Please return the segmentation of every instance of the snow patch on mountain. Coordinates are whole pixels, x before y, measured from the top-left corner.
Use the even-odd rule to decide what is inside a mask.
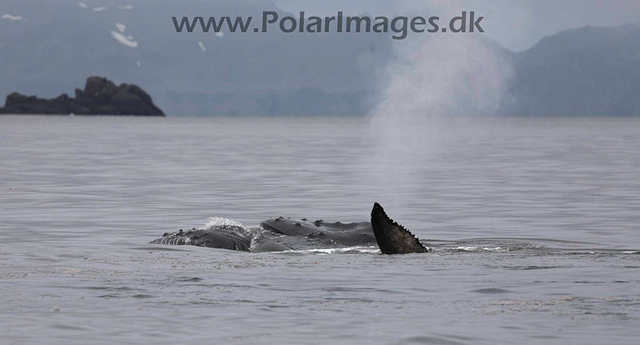
[[[126,36],[119,32],[115,31],[111,31],[111,33],[114,39],[124,45],[132,48],[136,48],[138,47],[138,43],[133,36]]]
[[[20,21],[24,18],[21,16],[16,16],[9,14],[3,14],[0,18],[4,20],[16,21]]]

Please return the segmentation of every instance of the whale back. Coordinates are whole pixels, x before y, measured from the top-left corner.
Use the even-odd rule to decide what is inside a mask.
[[[163,237],[150,242],[152,244],[175,245],[190,245],[204,247],[242,251],[249,251],[251,243],[249,239],[243,237],[238,234],[238,230],[234,230],[231,228],[219,228],[215,229],[200,230],[194,229],[187,231],[180,230],[176,232],[163,234]]]
[[[339,222],[331,223],[322,220],[318,220],[311,222],[305,219],[298,220],[280,217],[261,222],[261,226],[265,229],[275,233],[290,236],[305,237],[309,239],[327,240],[337,244],[353,246],[364,245],[372,245],[376,242],[370,222],[350,223],[343,223]]]
[[[376,240],[383,254],[399,254],[424,253],[429,252],[416,237],[409,231],[388,217],[381,205],[377,203],[375,203],[371,213],[371,222]]]

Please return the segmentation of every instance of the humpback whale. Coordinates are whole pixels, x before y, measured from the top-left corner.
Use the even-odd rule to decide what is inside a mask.
[[[283,251],[295,249],[303,244],[316,247],[339,246],[372,246],[377,244],[383,254],[395,254],[424,253],[428,251],[413,234],[387,216],[383,208],[376,202],[371,213],[371,222],[347,223],[336,222],[331,223],[318,220],[311,222],[306,219],[296,220],[282,217],[270,219],[261,222],[261,229],[254,231],[249,231],[238,224],[226,224],[206,229],[194,229],[187,231],[181,230],[171,233],[166,233],[161,237],[151,242],[152,244],[175,245],[188,245],[241,251],[262,252]]]
[[[234,250],[238,251],[269,252],[291,250],[291,248],[279,243],[273,241],[259,234],[255,236],[244,235],[245,229],[238,226],[219,226],[209,229],[193,229],[188,231],[180,230],[173,233],[165,233],[162,237],[152,241],[151,244],[174,245],[189,245],[212,248]]]
[[[222,226],[209,230],[198,230],[194,228],[189,231],[180,230],[173,233],[165,233],[162,238],[157,239],[151,242],[151,244],[176,245],[190,245],[204,247],[242,251],[249,251],[251,243],[250,239],[244,237],[240,235],[241,229],[234,227],[228,227]]]

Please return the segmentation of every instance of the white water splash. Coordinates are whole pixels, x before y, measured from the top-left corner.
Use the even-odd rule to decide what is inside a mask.
[[[210,217],[205,225],[204,229],[210,229],[228,227],[232,227],[245,228],[243,224],[239,222],[227,218],[221,217]]]
[[[293,250],[285,251],[282,253],[314,254],[326,255],[329,254],[375,254],[380,253],[380,249],[374,246],[370,247],[356,246],[357,247],[335,248],[318,249],[298,250]]]
[[[465,252],[475,252],[479,251],[490,252],[500,252],[507,251],[500,247],[485,247],[481,248],[474,246],[459,246],[455,248],[456,251]]]
[[[79,2],[78,5],[80,7],[86,9],[88,9],[88,5],[87,4],[83,2]]]
[[[118,6],[118,9],[127,10],[131,10],[135,7],[131,5],[124,5],[122,6]]]
[[[477,251],[478,248],[477,247],[469,246],[459,246],[455,248],[456,251],[471,252]]]
[[[126,25],[122,23],[116,23],[115,25],[118,30],[122,33],[124,33],[126,29]]]
[[[203,229],[208,230],[219,231],[230,230],[239,235],[246,238],[251,239],[251,246],[256,245],[253,240],[255,237],[260,235],[260,233],[253,230],[245,227],[242,223],[227,218],[221,217],[210,217],[206,223]]]
[[[207,50],[203,42],[199,41],[197,42],[200,48],[203,52],[206,52]]]
[[[105,10],[109,8],[107,7],[95,7],[93,10],[93,11],[98,12],[104,11]]]

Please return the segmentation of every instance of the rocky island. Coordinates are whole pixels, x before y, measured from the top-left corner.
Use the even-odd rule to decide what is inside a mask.
[[[0,107],[0,114],[34,114],[57,115],[67,115],[71,114],[82,115],[164,116],[163,112],[153,102],[150,96],[138,86],[124,83],[118,86],[108,79],[101,77],[89,77],[86,82],[84,90],[75,89],[75,98],[70,97],[65,93],[53,99],[44,99],[33,96],[26,96],[19,93],[12,93],[7,96],[5,107]]]

